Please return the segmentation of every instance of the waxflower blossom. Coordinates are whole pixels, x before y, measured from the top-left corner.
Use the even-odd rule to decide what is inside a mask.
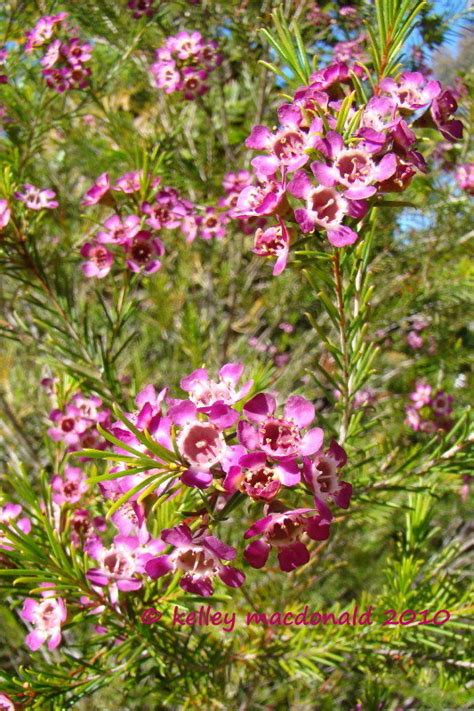
[[[122,219],[117,215],[113,215],[104,222],[104,230],[97,233],[97,242],[104,244],[117,244],[121,245],[126,243],[134,238],[140,230],[140,218],[135,215],[128,215]]]
[[[223,238],[228,217],[227,213],[216,208],[199,208],[203,214],[198,214],[198,210],[192,202],[180,195],[176,189],[168,186],[161,186],[161,177],[152,175],[144,176],[143,171],[127,171],[113,182],[107,173],[102,173],[84,195],[81,204],[86,207],[102,204],[113,208],[114,212],[106,217],[102,228],[94,236],[93,241],[88,241],[81,247],[81,254],[86,260],[82,265],[83,274],[90,278],[104,278],[114,269],[121,268],[145,275],[151,275],[160,269],[165,251],[164,231],[180,230],[187,242],[192,242],[197,235],[203,239]]]
[[[332,441],[327,451],[320,451],[312,460],[306,459],[303,471],[303,476],[310,489],[314,494],[316,504],[320,512],[324,512],[324,517],[330,520],[331,516],[330,510],[326,509],[328,502],[332,501],[338,506],[344,509],[348,508],[352,494],[352,485],[340,479],[339,471],[347,462],[347,455],[345,451],[336,441]]]
[[[110,181],[108,174],[105,172],[100,175],[93,184],[86,192],[81,203],[84,206],[92,206],[102,201],[107,195],[111,188]]]
[[[57,207],[59,203],[55,200],[56,194],[53,190],[40,188],[28,183],[22,186],[21,190],[14,193],[14,197],[25,204],[27,208],[37,211],[44,209],[53,209]]]
[[[126,242],[126,263],[129,269],[134,272],[138,272],[142,271],[146,274],[151,274],[157,271],[161,266],[160,258],[165,254],[164,246],[161,240],[157,237],[153,238],[152,233],[144,230],[137,233],[133,239]]]
[[[434,393],[432,387],[427,383],[419,380],[410,396],[411,403],[405,407],[406,416],[405,423],[416,432],[434,433],[440,430],[449,431],[454,423],[450,416],[453,409],[453,397],[441,390]]]
[[[403,110],[411,111],[429,106],[432,102],[441,92],[441,85],[438,81],[432,80],[426,81],[425,77],[419,72],[403,72],[398,82],[388,77],[384,79],[380,82],[380,88],[397,102],[398,107]]]
[[[459,166],[456,172],[456,180],[460,189],[466,192],[471,195],[474,195],[474,163],[466,163]]]
[[[25,52],[30,54],[33,50],[42,46],[50,40],[59,25],[64,21],[68,14],[63,12],[55,15],[44,16],[40,18],[32,29],[26,32]]]
[[[22,533],[27,534],[31,531],[31,520],[24,516],[21,516],[22,510],[22,506],[18,504],[7,503],[0,507],[0,524],[10,527],[13,523]],[[7,550],[13,550],[14,544],[2,530],[0,530],[0,549]]]
[[[107,276],[111,269],[114,261],[114,255],[106,248],[102,244],[87,242],[82,247],[80,251],[81,256],[85,258],[86,261],[82,263],[81,268],[86,277],[90,277],[103,278]]]
[[[42,594],[42,600],[36,600],[28,597],[24,602],[23,607],[20,613],[21,618],[32,625],[33,629],[26,637],[25,641],[27,645],[32,651],[37,651],[46,641],[49,650],[53,650],[57,648],[61,641],[61,626],[66,621],[67,613],[64,601],[60,598],[54,598],[49,590],[45,590]],[[41,586],[48,587],[48,583],[45,583]]]
[[[153,0],[128,0],[127,7],[132,11],[132,15],[134,19],[139,19],[143,17],[152,17],[156,11],[156,7]]]
[[[268,460],[266,453],[260,452],[246,454],[238,458],[238,464],[231,466],[223,482],[224,489],[229,492],[239,491],[253,499],[267,501],[273,499],[280,491],[283,486],[293,486],[299,483],[301,476],[298,467],[294,461],[274,463]]]
[[[168,37],[162,47],[156,51],[156,61],[150,67],[156,86],[168,93],[180,92],[186,100],[192,100],[202,95],[208,91],[207,79],[210,73],[223,61],[217,50],[217,43],[213,41],[206,41],[199,32],[187,32],[183,31],[174,36]]]
[[[284,572],[290,572],[307,563],[310,558],[309,551],[305,542],[300,539],[305,535],[312,540],[319,541],[325,540],[329,537],[330,529],[330,521],[314,510],[308,507],[280,512],[272,512],[252,525],[245,533],[244,538],[247,539],[259,536],[257,540],[251,542],[244,551],[244,558],[253,568],[262,568],[267,561],[272,548],[276,550],[280,569]]]
[[[110,412],[102,406],[102,400],[95,396],[87,397],[80,393],[75,393],[65,405],[63,409],[55,408],[49,413],[49,418],[53,423],[53,427],[48,429],[48,434],[54,442],[64,442],[69,451],[75,451],[81,448],[103,448],[104,442],[96,428],[97,423],[107,427]]]
[[[9,697],[7,695],[0,692],[0,711],[15,711],[15,707],[13,703]]]
[[[86,477],[83,471],[77,467],[66,465],[65,470],[64,477],[56,475],[51,479],[52,499],[56,504],[60,505],[65,503],[74,504],[79,502],[88,488],[86,481]]]
[[[145,538],[136,536],[126,536],[118,533],[113,539],[112,544],[106,547],[98,537],[91,537],[85,545],[86,554],[97,562],[97,566],[88,569],[86,576],[94,588],[106,587],[112,603],[117,603],[120,592],[138,591],[143,585],[143,579],[146,563],[164,548],[163,541],[152,539],[149,535]]]
[[[253,381],[249,380],[239,386],[238,384],[244,372],[244,366],[240,363],[228,363],[221,367],[218,380],[211,380],[207,369],[201,368],[194,371],[180,381],[180,387],[187,392],[189,399],[205,413],[212,405],[219,402],[231,406],[246,396],[252,387]]]
[[[163,576],[171,572],[181,572],[180,587],[187,592],[207,597],[212,595],[214,590],[213,579],[217,576],[225,585],[235,588],[240,587],[245,581],[245,574],[227,563],[235,558],[237,550],[204,531],[193,532],[185,523],[174,528],[162,530],[161,537],[164,543],[174,547],[173,552],[151,559],[145,566],[147,574],[155,579]]]
[[[320,449],[323,437],[323,432],[321,428],[308,429],[315,417],[315,409],[312,403],[303,397],[294,395],[289,398],[284,408],[283,417],[276,417],[277,402],[271,394],[261,393],[251,399],[244,407],[243,412],[246,418],[239,421],[239,442],[250,451],[263,451],[274,459],[294,460],[299,457],[312,455]]]
[[[255,232],[253,252],[258,255],[272,258],[277,257],[273,269],[273,275],[277,276],[285,269],[288,259],[290,243],[290,234],[284,222],[281,220],[279,225],[275,227],[270,227],[264,230],[259,227]]]

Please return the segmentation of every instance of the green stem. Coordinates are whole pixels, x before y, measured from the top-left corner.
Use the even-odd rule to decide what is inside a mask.
[[[339,439],[342,444],[347,437],[349,427],[351,412],[350,390],[349,386],[350,370],[350,361],[349,344],[347,334],[347,320],[345,311],[344,298],[343,275],[340,260],[339,251],[336,250],[332,260],[334,281],[337,305],[339,334],[339,338],[343,364],[341,388],[342,416],[342,421],[340,427]]]

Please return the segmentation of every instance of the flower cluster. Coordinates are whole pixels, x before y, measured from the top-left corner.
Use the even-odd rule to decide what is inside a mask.
[[[292,102],[284,104],[278,110],[279,125],[274,131],[262,125],[254,126],[245,145],[263,153],[252,160],[256,180],[240,192],[234,213],[236,217],[274,216],[276,224],[264,230],[257,229],[254,250],[259,255],[276,258],[274,274],[279,274],[285,267],[294,232],[288,223],[296,223],[304,234],[316,232],[325,234],[332,246],[341,247],[352,244],[357,240],[356,224],[364,217],[372,203],[385,193],[404,191],[417,171],[427,172],[426,162],[418,149],[415,127],[428,125],[437,128],[445,139],[455,141],[462,136],[462,122],[451,118],[457,107],[453,91],[443,88],[438,81],[428,80],[419,72],[405,72],[396,80],[389,78],[382,79],[365,105],[359,105],[353,97],[355,72],[365,84],[366,74],[359,66],[349,67],[345,62],[336,62],[313,74],[309,85],[298,89]],[[338,123],[343,103],[347,113],[346,128]]]
[[[156,51],[156,60],[150,68],[157,87],[164,90],[168,94],[180,92],[185,99],[192,100],[202,95],[208,91],[207,79],[209,75],[222,61],[222,57],[218,51],[218,44],[214,41],[206,41],[199,32],[187,32],[183,31],[174,36],[168,37],[164,45]]]
[[[137,410],[110,426],[110,433],[125,446],[114,446],[114,454],[127,456],[113,471],[114,479],[101,482],[101,489],[106,498],[116,499],[129,493],[129,501],[136,507],[140,491],[140,483],[152,476],[156,477],[156,487],[147,490],[150,497],[172,497],[187,490],[202,490],[219,512],[236,498],[251,503],[250,511],[263,507],[264,516],[252,524],[245,534],[245,539],[258,538],[247,545],[243,556],[249,564],[258,568],[264,565],[272,549],[276,549],[280,568],[288,572],[309,560],[308,540],[326,540],[332,520],[331,503],[343,508],[349,507],[352,490],[351,484],[341,480],[340,469],[348,462],[343,448],[333,441],[327,449],[323,447],[324,432],[314,425],[315,409],[311,402],[299,395],[292,395],[280,411],[275,395],[261,392],[250,397],[253,386],[252,380],[243,381],[243,365],[230,362],[221,368],[216,379],[211,378],[207,369],[200,368],[181,380],[181,388],[188,396],[184,399],[171,398],[166,388],[159,393],[149,384],[136,397]],[[182,571],[181,585],[185,590],[203,595],[212,594],[212,578],[217,576],[230,587],[243,584],[244,574],[225,563],[235,558],[236,551],[209,534],[206,513],[197,511],[186,523],[162,532],[161,540],[175,549],[145,563],[145,572],[156,578],[171,572]],[[145,472],[139,473],[130,458],[134,454],[152,459]],[[298,504],[309,502],[310,506],[289,507],[285,500]]]
[[[453,397],[442,391],[433,392],[431,385],[423,381],[417,381],[414,391],[410,395],[411,403],[405,408],[406,414],[406,418],[405,423],[415,431],[429,433],[433,433],[439,430],[449,431],[452,427],[453,423],[450,414],[452,413]]]
[[[83,89],[88,85],[91,72],[90,68],[86,66],[92,55],[92,48],[90,44],[82,42],[73,30],[69,30],[69,34],[59,39],[57,35],[61,29],[66,32],[68,31],[65,21],[68,14],[63,12],[55,15],[41,17],[33,28],[26,33],[25,52],[30,53],[39,48],[43,48],[43,55],[40,61],[42,72],[48,86],[59,93],[74,89]]]
[[[436,351],[436,344],[432,335],[427,335],[426,331],[429,325],[427,321],[423,318],[415,318],[410,322],[408,331],[406,335],[406,342],[409,348],[414,351],[421,351],[426,345],[428,354],[433,355]]]
[[[162,238],[164,231],[179,230],[189,244],[197,238],[207,241],[213,239],[222,240],[226,234],[226,226],[235,216],[235,208],[240,192],[252,182],[252,175],[246,171],[225,174],[223,182],[224,195],[215,206],[198,206],[182,196],[172,187],[162,186],[160,177],[148,178],[147,195],[146,200],[141,197],[145,176],[139,171],[129,171],[112,183],[108,173],[101,174],[86,192],[82,200],[82,206],[89,207],[100,204],[115,209],[103,222],[103,228],[81,247],[81,254],[85,260],[82,265],[83,272],[87,277],[104,278],[111,270],[116,259],[131,271],[151,274],[160,269],[165,251],[165,244]],[[242,230],[248,234],[266,222],[264,218],[242,220]]]
[[[164,244],[158,236],[159,231],[179,228],[185,232],[194,209],[192,203],[180,197],[177,191],[172,188],[164,187],[158,190],[160,178],[151,179],[150,189],[155,191],[151,200],[139,202],[143,177],[139,171],[131,171],[121,176],[112,184],[107,173],[102,173],[84,195],[82,205],[87,207],[99,204],[113,206],[114,212],[103,222],[103,229],[96,234],[93,240],[85,243],[80,252],[86,261],[82,265],[82,270],[87,277],[103,278],[109,273],[116,257],[122,257],[127,268],[133,272],[154,273],[161,267],[161,258],[165,252]]]
[[[466,163],[459,166],[456,172],[456,180],[460,189],[466,192],[470,195],[474,195],[474,163]]]
[[[77,391],[61,409],[55,408],[49,414],[49,418],[54,425],[48,429],[48,435],[55,441],[64,443],[70,452],[85,448],[91,448],[100,449],[105,447],[105,442],[99,433],[96,426],[100,423],[104,428],[108,425],[110,414],[109,410],[103,407],[102,400],[96,396],[86,396]],[[74,479],[74,474],[71,470],[70,475]]]

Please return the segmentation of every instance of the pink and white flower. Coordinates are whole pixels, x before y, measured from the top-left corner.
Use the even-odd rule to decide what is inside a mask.
[[[81,256],[85,258],[85,262],[81,264],[81,268],[85,276],[91,278],[93,277],[101,279],[107,276],[111,269],[114,261],[114,255],[100,243],[87,242],[82,247],[80,251]]]
[[[23,607],[20,613],[20,617],[31,625],[34,629],[26,636],[25,641],[27,645],[32,651],[37,651],[46,641],[49,650],[53,650],[57,648],[61,641],[61,626],[66,621],[67,615],[66,607],[64,601],[51,595],[51,591],[45,590],[42,594],[43,600],[37,600],[28,597],[24,602]],[[43,587],[49,587],[49,583],[44,583]]]
[[[326,187],[322,185],[314,186],[305,172],[297,172],[288,186],[288,191],[296,197],[305,200],[306,208],[296,208],[294,212],[296,220],[304,233],[309,233],[318,228],[326,231],[330,243],[336,247],[340,247],[352,244],[357,240],[357,233],[350,228],[341,224],[345,216],[349,214],[349,204],[345,197],[333,187]]]
[[[59,203],[55,200],[56,194],[53,190],[39,188],[31,184],[24,184],[21,190],[14,193],[14,197],[25,204],[28,208],[33,210],[52,209],[58,207]]]
[[[276,416],[277,402],[272,395],[265,393],[259,393],[243,406],[243,414],[247,419],[240,420],[238,427],[238,435],[240,443],[250,451],[262,451],[274,460],[293,460],[314,454],[320,449],[323,441],[323,430],[319,428],[308,429],[315,417],[315,409],[312,403],[303,397],[295,395],[290,397],[284,407],[283,417]]]
[[[270,227],[264,230],[259,227],[255,232],[253,252],[257,255],[272,258],[277,257],[273,269],[273,275],[276,276],[282,273],[287,264],[289,254],[290,242],[290,234],[284,221],[280,220],[278,226]]]
[[[242,385],[238,385],[244,371],[244,366],[240,363],[226,363],[219,371],[219,380],[211,380],[207,369],[201,368],[184,377],[180,382],[180,387],[187,393],[190,400],[203,412],[209,412],[210,407],[218,402],[229,406],[236,403],[248,394],[253,384],[252,380],[247,381]]]
[[[182,524],[173,528],[163,530],[161,536],[163,541],[175,549],[169,554],[160,556],[149,561],[146,565],[146,572],[154,579],[159,578],[169,573],[181,572],[180,587],[187,592],[207,597],[212,595],[214,590],[213,579],[217,577],[228,586],[235,588],[240,587],[245,581],[245,574],[227,563],[235,558],[236,552],[234,548],[224,543],[214,536],[208,534],[204,531],[193,532],[187,525]]]
[[[115,214],[108,218],[104,223],[105,230],[97,233],[96,239],[99,244],[115,244],[122,245],[133,239],[140,230],[140,225],[141,221],[139,217],[135,215],[128,215],[123,218]]]
[[[56,504],[61,505],[67,503],[74,504],[79,502],[88,489],[86,481],[86,475],[80,468],[68,465],[65,468],[64,476],[56,475],[51,479],[52,499]]]
[[[91,584],[96,588],[107,587],[111,602],[115,604],[118,600],[119,592],[137,591],[142,587],[146,563],[164,549],[163,541],[156,539],[151,539],[148,534],[146,541],[136,536],[127,536],[119,534],[114,537],[112,544],[106,547],[98,537],[92,538],[86,543],[85,548],[86,554],[97,561],[97,566],[88,570],[86,576]]]

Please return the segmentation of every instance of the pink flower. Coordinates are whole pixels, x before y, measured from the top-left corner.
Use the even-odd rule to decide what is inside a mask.
[[[417,431],[420,429],[421,419],[419,412],[415,407],[407,406],[405,410],[406,416],[405,423],[415,431]]]
[[[93,184],[86,192],[81,202],[81,205],[86,206],[91,206],[103,201],[103,198],[110,192],[110,182],[108,174],[105,172],[100,175]]]
[[[159,230],[163,228],[170,229],[174,229],[180,227],[184,219],[192,211],[192,204],[180,198],[177,191],[172,188],[165,187],[156,194],[153,203],[143,202],[140,208],[142,213],[147,215],[146,223],[154,230]]]
[[[352,494],[352,485],[344,481],[341,481],[338,470],[347,463],[347,456],[345,451],[337,442],[332,441],[330,447],[324,452],[320,452],[312,459],[306,459],[304,463],[303,476],[307,484],[313,493],[319,510],[327,520],[331,520],[331,513],[327,506],[328,502],[332,501],[344,509],[348,509]]]
[[[192,60],[200,55],[203,45],[203,40],[202,36],[199,32],[195,31],[191,33],[183,31],[175,35],[168,38],[165,46],[181,60]]]
[[[439,82],[431,80],[427,81],[423,75],[419,72],[403,72],[398,82],[390,78],[383,79],[380,83],[380,88],[397,102],[398,108],[411,111],[426,107],[441,93],[441,86]]]
[[[256,500],[270,501],[280,492],[282,486],[292,486],[298,484],[301,477],[297,464],[293,461],[274,463],[270,462],[263,451],[242,455],[238,460],[238,464],[231,466],[223,482],[223,487],[227,492],[232,493],[239,491]]]
[[[48,42],[52,37],[56,27],[58,25],[67,17],[67,13],[62,12],[52,16],[44,16],[39,19],[36,24],[31,30],[26,32],[25,52],[30,53],[37,48]]]
[[[458,107],[453,91],[450,89],[444,89],[433,101],[431,108],[431,118],[443,137],[452,142],[460,140],[463,134],[463,125],[461,121],[456,119],[450,119],[451,115],[455,113]]]
[[[132,11],[132,15],[135,19],[139,19],[144,16],[148,17],[152,17],[156,11],[156,7],[154,5],[154,0],[129,0],[127,4],[128,8]]]
[[[453,396],[449,395],[443,391],[438,391],[431,399],[431,407],[436,417],[445,416],[451,414],[452,410]]]
[[[119,592],[138,591],[143,585],[143,577],[146,565],[155,555],[163,550],[164,546],[161,540],[151,539],[148,534],[146,541],[142,537],[132,536],[116,535],[111,545],[106,547],[99,538],[92,538],[86,543],[85,548],[86,553],[97,561],[97,567],[88,569],[86,576],[94,588],[107,587],[111,601],[114,605],[118,599]]]
[[[88,61],[92,55],[92,48],[90,44],[87,43],[83,43],[76,37],[69,40],[68,42],[61,45],[61,54],[73,65],[82,64]]]
[[[15,707],[11,699],[7,695],[0,692],[0,711],[15,711]]]
[[[79,502],[88,488],[86,481],[86,477],[83,471],[77,467],[66,465],[64,478],[56,474],[51,481],[51,485],[53,493],[52,498],[55,503],[59,505],[66,503],[73,504]]]
[[[48,429],[48,435],[55,441],[64,441],[67,445],[75,447],[79,445],[81,439],[81,435],[85,432],[89,425],[78,408],[71,404],[67,404],[63,410],[56,409],[51,411],[48,418],[54,423],[54,427]]]
[[[33,651],[37,651],[47,640],[48,644],[48,649],[53,650],[58,647],[61,641],[61,626],[66,620],[67,615],[65,603],[61,598],[52,597],[50,591],[45,591],[42,593],[43,599],[40,601],[28,598],[24,601],[23,607],[20,613],[21,618],[32,625],[33,631],[28,634],[25,640],[26,644]],[[49,583],[44,583],[42,586],[49,587]]]
[[[253,180],[252,174],[246,170],[238,170],[240,171],[226,173],[224,176],[222,185],[226,193],[239,193],[246,187],[252,184]]]
[[[186,99],[192,100],[205,93],[208,89],[206,82],[209,73],[213,71],[222,61],[222,56],[217,52],[218,47],[215,41],[206,42],[199,32],[190,33],[183,31],[174,36],[168,37],[164,45],[156,51],[156,61],[150,68],[155,80],[156,86],[165,90],[166,94],[180,91]]]
[[[366,199],[376,193],[375,183],[391,178],[396,169],[396,159],[394,153],[388,153],[377,164],[368,152],[359,148],[345,148],[342,137],[334,131],[329,131],[325,138],[321,140],[318,149],[331,162],[329,166],[325,163],[316,161],[311,164],[312,172],[320,183],[327,188],[339,184],[345,188],[344,193],[345,197],[352,200]]]
[[[206,83],[206,80],[208,75],[206,70],[200,69],[196,69],[191,67],[187,67],[182,70],[181,79],[178,88],[183,94],[184,98],[188,100],[192,100],[202,95],[207,92],[209,87]]]
[[[244,536],[245,540],[259,535],[259,538],[248,545],[244,552],[244,558],[253,568],[262,568],[265,564],[272,548],[276,548],[280,569],[285,572],[290,572],[307,563],[311,557],[306,544],[300,540],[305,533],[311,540],[319,541],[328,539],[330,531],[330,521],[308,507],[278,513],[271,513],[253,524],[246,532]]]
[[[288,189],[294,196],[305,200],[306,208],[295,208],[295,217],[303,232],[308,233],[318,227],[326,231],[330,243],[338,247],[344,246],[354,243],[357,239],[357,234],[351,229],[340,224],[349,211],[348,201],[332,187],[314,186],[306,174],[302,172],[297,172],[288,186]]]
[[[97,243],[86,242],[80,250],[80,253],[86,260],[81,266],[84,275],[90,278],[94,277],[102,279],[110,272],[114,259],[113,254],[102,245]]]
[[[410,331],[407,335],[406,339],[408,346],[414,350],[418,350],[423,347],[424,342],[422,337],[415,331]]]
[[[153,238],[151,232],[143,230],[138,232],[133,239],[126,244],[127,267],[132,271],[137,273],[142,271],[146,274],[152,274],[161,268],[161,262],[159,258],[163,256],[165,252],[163,243],[157,238]]]
[[[287,228],[284,222],[280,219],[280,225],[264,229],[258,228],[255,234],[253,252],[258,255],[271,258],[276,256],[276,260],[273,270],[273,275],[276,276],[282,273],[287,264],[290,244],[290,236]]]
[[[11,216],[11,212],[8,201],[4,199],[0,199],[0,230],[4,229],[8,225]]]
[[[22,533],[27,534],[31,532],[31,521],[26,517],[20,517],[22,512],[22,508],[19,504],[7,503],[0,507],[0,524],[7,526],[15,525]],[[0,549],[7,550],[13,550],[13,546],[12,542],[4,532],[0,530]]]
[[[265,126],[254,126],[250,135],[244,144],[248,147],[259,150],[265,150],[270,156],[260,156],[252,160],[252,164],[258,175],[273,176],[279,169],[290,173],[301,168],[309,159],[306,151],[315,147],[323,126],[322,120],[318,118],[314,119],[309,128],[309,132],[303,132],[299,127],[299,111],[283,111],[279,116],[282,125],[274,134]]]
[[[202,532],[193,532],[187,525],[183,524],[173,528],[163,530],[161,534],[162,539],[165,543],[174,547],[172,553],[160,556],[149,561],[146,565],[146,572],[154,579],[161,577],[171,572],[182,572],[180,586],[186,592],[207,597],[214,593],[213,580],[217,575],[227,586],[235,588],[240,587],[245,581],[245,573],[225,563],[235,558],[236,553],[235,549],[227,545],[214,536]]]
[[[411,393],[410,398],[412,401],[414,406],[417,410],[422,408],[430,403],[432,389],[430,385],[422,381],[418,381],[416,384],[415,390]]]
[[[315,417],[315,409],[312,403],[303,397],[294,395],[289,398],[284,408],[283,417],[275,417],[277,403],[273,396],[265,393],[260,393],[247,402],[243,409],[243,413],[248,420],[241,419],[238,426],[238,434],[240,443],[250,451],[263,451],[270,457],[277,460],[295,460],[299,457],[312,455],[320,449],[323,439],[323,432],[321,428],[307,429]],[[303,434],[304,429],[308,431]]]
[[[58,207],[59,203],[55,200],[56,194],[53,190],[39,188],[31,184],[23,184],[21,191],[14,192],[14,197],[18,200],[24,202],[27,207],[33,210],[52,209]]]
[[[243,374],[244,366],[239,363],[226,363],[219,371],[219,380],[210,380],[207,369],[201,368],[184,377],[180,382],[180,386],[188,395],[190,400],[203,412],[209,412],[210,407],[218,402],[227,405],[232,405],[246,396],[252,387],[253,381],[249,380],[239,387],[238,384]]]
[[[225,215],[219,214],[213,207],[207,207],[204,215],[196,217],[196,223],[198,227],[198,234],[201,239],[208,240],[215,238],[218,239],[222,239],[225,235],[225,225],[228,220]]]
[[[169,94],[178,91],[181,81],[181,77],[174,61],[168,61],[160,60],[151,65],[150,69],[153,75],[157,88],[164,89],[165,93]]]
[[[237,412],[221,402],[217,402],[207,409],[208,421],[198,419],[198,409],[191,401],[179,401],[169,409],[168,415],[175,426],[181,428],[176,438],[176,445],[178,450],[188,467],[181,476],[181,481],[187,486],[199,488],[206,488],[213,482],[212,468],[231,456],[232,448],[227,445],[223,434],[223,430],[233,425],[239,417]]]
[[[474,163],[467,163],[459,166],[456,172],[456,179],[458,184],[461,189],[467,192],[471,195],[474,195]],[[1,214],[1,206],[0,208],[0,216]],[[0,225],[1,223],[1,216],[0,218]]]
[[[252,185],[245,188],[241,191],[238,197],[235,213],[235,217],[258,217],[275,213],[283,200],[285,189],[283,184],[274,180],[269,181],[261,181],[259,185]]]
[[[105,244],[109,243],[122,245],[133,239],[140,230],[140,218],[135,215],[131,215],[121,218],[117,215],[113,215],[104,222],[105,230],[98,233],[96,237],[98,243]]]

